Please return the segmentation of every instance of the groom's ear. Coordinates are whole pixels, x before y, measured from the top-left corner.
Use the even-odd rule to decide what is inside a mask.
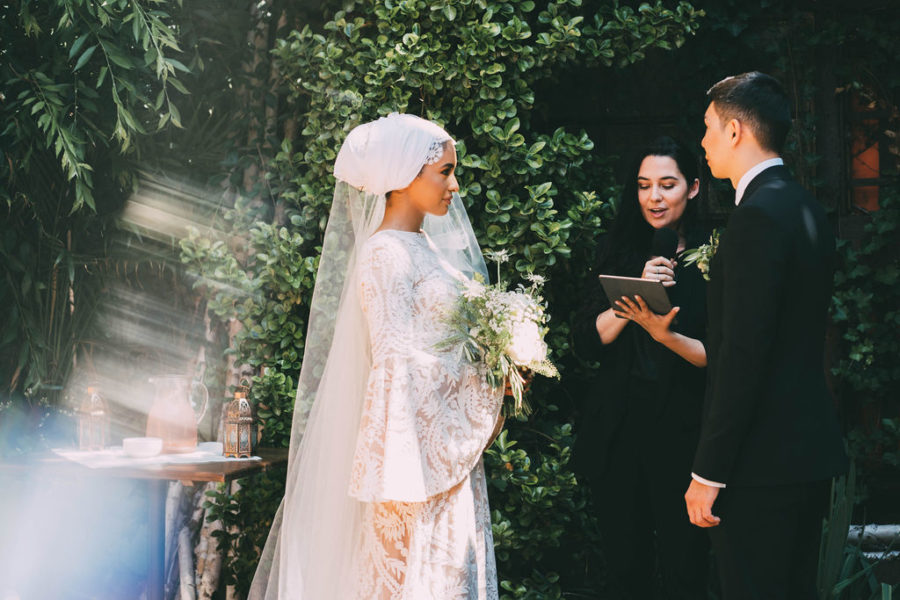
[[[746,130],[740,120],[736,119],[731,119],[726,126],[726,134],[730,139],[732,145],[736,145],[741,139],[746,132]]]

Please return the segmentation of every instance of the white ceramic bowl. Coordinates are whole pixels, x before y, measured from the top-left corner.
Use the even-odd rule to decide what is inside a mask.
[[[157,456],[161,452],[163,445],[163,439],[156,437],[134,437],[123,439],[123,447],[124,453],[128,456],[138,458]]]

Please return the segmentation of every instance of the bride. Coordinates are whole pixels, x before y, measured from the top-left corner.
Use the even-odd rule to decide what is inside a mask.
[[[396,599],[497,599],[498,590],[485,477],[481,457],[499,418],[502,390],[488,386],[482,366],[467,363],[457,348],[435,348],[451,334],[446,319],[458,299],[461,281],[479,274],[487,280],[485,264],[458,194],[455,142],[441,127],[418,117],[396,113],[353,129],[342,145],[334,166],[336,187],[319,266],[295,407],[285,496],[275,519],[250,591],[250,600]]]

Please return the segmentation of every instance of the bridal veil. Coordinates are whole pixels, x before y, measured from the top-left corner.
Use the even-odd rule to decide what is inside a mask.
[[[277,512],[249,594],[250,600],[319,600],[347,598],[354,555],[359,539],[364,504],[347,494],[371,358],[367,328],[358,297],[357,251],[380,225],[384,214],[386,192],[406,188],[443,143],[453,141],[449,134],[434,123],[412,115],[394,114],[357,126],[347,135],[333,167],[336,184],[313,295],[293,417],[285,495]],[[477,273],[487,279],[485,264],[461,200],[455,193],[447,216],[427,216],[423,228],[436,252],[465,276],[472,277]]]

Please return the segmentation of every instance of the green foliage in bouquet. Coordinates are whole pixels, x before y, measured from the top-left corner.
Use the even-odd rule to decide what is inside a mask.
[[[341,141],[354,126],[394,111],[415,113],[443,124],[457,140],[459,189],[483,249],[509,251],[505,276],[515,283],[528,273],[543,272],[555,283],[543,292],[554,316],[546,338],[554,357],[565,360],[569,347],[569,317],[586,285],[587,262],[616,190],[608,164],[591,154],[594,145],[583,131],[569,131],[555,115],[539,116],[537,90],[565,66],[621,67],[641,60],[649,50],[678,48],[697,29],[700,14],[687,3],[645,3],[636,9],[616,3],[555,0],[542,2],[385,0],[380,2],[349,2],[322,26],[293,31],[275,44],[273,69],[281,85],[268,108],[284,102],[283,120],[297,122],[296,134],[279,139],[269,132],[265,142],[278,150],[266,155],[259,147],[231,161],[235,166],[256,161],[264,177],[246,183],[233,176],[231,182],[247,186],[229,217],[234,225],[227,243],[193,237],[185,242],[185,262],[199,277],[221,319],[237,318],[244,327],[233,350],[240,360],[285,378],[266,388],[280,408],[260,411],[264,432],[279,431],[272,441],[285,443],[299,366],[310,293],[334,184],[330,171]],[[569,462],[573,437],[570,419],[544,399],[558,392],[551,382],[541,382],[531,391],[536,411],[529,424],[512,423],[503,443],[522,452],[515,461],[488,461],[500,576],[510,597],[558,598],[571,586],[558,571],[575,563],[584,546],[583,500]],[[263,535],[236,512],[233,524],[244,531],[227,543],[243,549],[262,546]],[[242,490],[228,502],[269,502],[254,490]],[[252,571],[248,565],[229,565],[243,590]],[[563,539],[581,539],[580,545],[559,549]],[[524,476],[509,479],[507,463]],[[549,554],[567,557],[565,561],[541,560]]]

